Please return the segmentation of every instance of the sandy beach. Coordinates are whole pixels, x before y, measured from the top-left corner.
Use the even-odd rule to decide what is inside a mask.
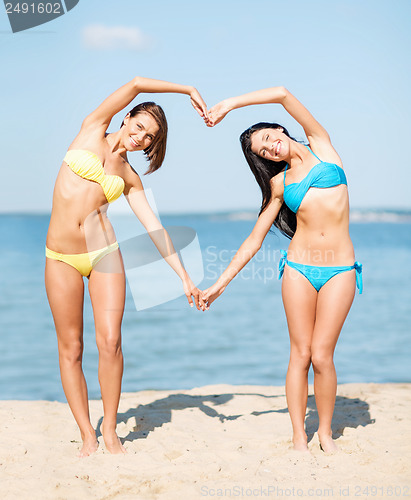
[[[43,401],[0,401],[0,500],[17,499],[134,499],[261,498],[295,497],[300,498],[336,497],[341,498],[404,498],[411,496],[411,384],[339,384],[333,424],[333,430],[340,450],[336,455],[328,456],[320,450],[315,432],[318,422],[313,395],[309,397],[306,423],[309,436],[310,454],[301,454],[291,450],[291,428],[283,387],[214,385],[181,391],[145,391],[123,394],[120,402],[118,432],[129,452],[123,456],[112,456],[106,452],[100,435],[100,447],[94,455],[85,459],[78,459],[79,434],[67,404]],[[97,400],[90,403],[92,421],[99,431],[102,414],[102,402]]]

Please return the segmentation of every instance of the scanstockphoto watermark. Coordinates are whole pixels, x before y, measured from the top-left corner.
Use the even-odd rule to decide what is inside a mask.
[[[278,279],[279,271],[278,266],[280,261],[284,255],[284,251],[277,248],[272,248],[268,245],[263,245],[255,255],[250,251],[248,256],[243,249],[243,255],[249,258],[249,262],[238,275],[242,280],[257,280],[261,281],[265,284],[273,280]],[[216,246],[210,245],[204,249],[203,253],[205,273],[205,279],[217,280],[237,253],[237,249],[220,249]],[[316,249],[312,249],[308,246],[306,249],[294,251],[292,260],[299,262],[306,260],[310,260],[315,265],[323,266],[326,265],[331,266],[334,260],[334,250],[327,250],[325,253]],[[298,274],[291,274],[289,279],[298,279]]]
[[[184,295],[184,291],[181,280],[173,268],[176,264],[176,256],[185,268],[194,284],[198,286],[204,278],[202,257],[198,238],[194,229],[186,226],[167,226],[166,228],[142,234],[119,239],[119,244],[122,257],[115,253],[104,256],[96,265],[94,269],[101,273],[119,273],[124,266],[125,273],[135,306],[137,311],[148,309],[168,302]],[[106,247],[101,232],[96,225],[93,232],[90,228],[86,237],[87,245],[92,253],[94,249]],[[104,238],[109,231],[103,233]]]
[[[260,498],[268,497],[277,498],[310,497],[317,498],[319,497],[330,498],[334,497],[334,488],[298,488],[294,487],[286,488],[272,485],[247,487],[238,485],[233,486],[229,488],[216,488],[205,486],[200,487],[200,494],[202,497],[223,498]]]
[[[280,250],[271,248],[268,246],[263,246],[258,253],[253,256],[251,252],[249,255],[250,261],[244,269],[238,275],[241,280],[258,280],[263,282],[264,284],[277,278],[278,272],[277,270],[280,257]],[[204,249],[203,253],[205,278],[213,281],[217,280],[235,256],[237,249],[219,249],[215,246],[211,245]]]
[[[134,303],[137,310],[147,309],[170,301],[184,295],[181,280],[171,266],[169,258],[176,256],[183,265],[195,285],[199,286],[204,277],[202,256],[197,234],[194,229],[186,226],[167,226],[166,231],[171,240],[166,237],[163,229],[123,240],[120,244],[128,283],[133,296]],[[170,240],[175,250],[170,252]]]
[[[200,487],[200,494],[202,497],[221,498],[262,498],[266,497],[277,498],[353,498],[395,498],[410,497],[411,493],[411,486],[400,486],[390,485],[386,486],[370,485],[363,486],[357,485],[353,485],[339,486],[334,488],[324,487],[325,488],[317,487],[304,488],[294,487],[284,487],[271,485],[247,487],[238,485],[226,488],[211,487],[204,485]]]
[[[65,14],[74,8],[79,2],[79,0],[67,0],[45,1],[34,0],[28,2],[12,0],[10,1],[4,0],[4,5],[10,24],[13,33],[20,32],[49,22]]]

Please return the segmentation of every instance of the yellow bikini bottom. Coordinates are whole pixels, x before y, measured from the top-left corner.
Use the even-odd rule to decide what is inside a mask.
[[[76,254],[64,254],[53,251],[46,247],[46,251],[45,254],[47,258],[64,262],[70,265],[76,269],[84,276],[89,276],[92,270],[103,257],[119,248],[118,242],[117,241],[99,250],[86,253]]]

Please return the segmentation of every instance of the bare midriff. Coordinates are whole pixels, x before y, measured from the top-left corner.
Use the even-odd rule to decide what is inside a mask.
[[[53,200],[51,217],[46,242],[46,246],[53,251],[66,254],[73,254],[84,253],[100,249],[115,242],[116,238],[113,228],[107,216],[108,203],[101,186],[96,182],[84,179],[72,171],[67,164],[63,162],[56,180],[53,195]]]
[[[287,259],[291,261],[309,265],[326,266],[338,266],[353,265],[355,260],[353,245],[349,233],[349,203],[347,185],[339,185],[331,188],[310,188],[303,200],[297,212],[297,229],[288,249]]]

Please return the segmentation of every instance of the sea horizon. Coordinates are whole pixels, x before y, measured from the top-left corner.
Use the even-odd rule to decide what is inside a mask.
[[[411,222],[411,207],[397,208],[399,207],[366,207],[360,208],[352,207],[350,210],[350,223],[363,222]],[[197,211],[193,210],[187,211],[161,211],[160,216],[175,217],[195,215],[199,217],[204,216],[232,216],[239,220],[250,220],[258,218],[258,209],[244,208],[236,208],[238,209],[214,210],[207,211],[201,210]],[[0,210],[0,216],[51,216],[51,210],[34,210],[13,210],[9,211],[5,210]],[[135,217],[130,208],[128,211],[115,211],[109,212],[109,215],[122,216],[130,216]]]

